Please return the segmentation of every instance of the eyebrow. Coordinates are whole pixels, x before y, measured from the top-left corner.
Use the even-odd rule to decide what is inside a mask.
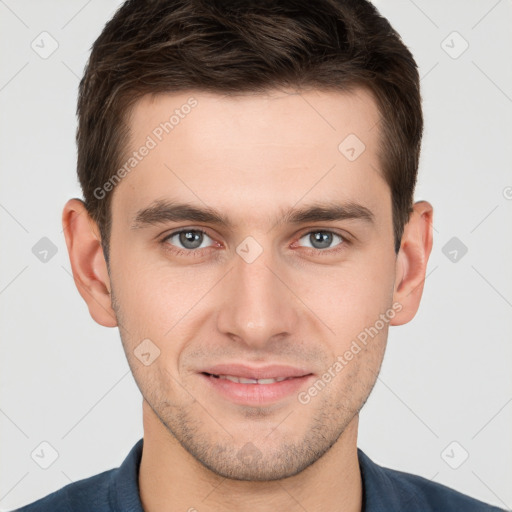
[[[199,207],[191,204],[165,200],[156,200],[148,206],[137,211],[130,229],[139,229],[170,222],[186,221],[207,223],[232,229],[235,223],[222,213],[210,207]],[[340,203],[336,202],[316,203],[298,209],[290,208],[280,212],[275,223],[276,225],[289,224],[295,225],[310,222],[349,220],[359,220],[372,225],[375,221],[375,217],[372,211],[363,205],[351,201]]]

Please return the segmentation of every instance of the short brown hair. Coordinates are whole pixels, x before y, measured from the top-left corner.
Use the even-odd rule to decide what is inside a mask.
[[[77,170],[87,210],[99,227],[104,254],[108,265],[111,224],[111,193],[99,199],[95,192],[114,175],[122,163],[130,135],[127,120],[131,107],[145,94],[176,92],[192,89],[223,93],[264,92],[274,88],[285,87],[346,91],[362,85],[373,93],[379,107],[381,135],[379,157],[382,175],[391,189],[395,252],[399,250],[404,227],[409,220],[417,176],[423,124],[418,70],[414,58],[397,33],[370,2],[363,0],[183,0],[127,0],[117,11],[92,46],[91,54],[79,87],[77,140],[78,152]]]

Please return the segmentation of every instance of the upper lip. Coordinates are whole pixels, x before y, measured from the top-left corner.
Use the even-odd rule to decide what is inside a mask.
[[[255,379],[263,379],[285,377],[301,377],[313,373],[303,368],[281,365],[271,365],[259,367],[255,367],[239,364],[219,364],[202,370],[201,373],[206,373],[216,375],[226,375],[244,378]]]

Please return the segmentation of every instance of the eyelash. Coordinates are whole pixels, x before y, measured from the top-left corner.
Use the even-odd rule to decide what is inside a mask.
[[[202,256],[202,251],[205,249],[211,249],[211,246],[206,248],[198,249],[181,249],[166,242],[174,236],[186,232],[194,232],[201,233],[206,236],[213,239],[205,230],[197,228],[188,228],[175,231],[165,236],[161,241],[165,248],[167,250],[178,256],[193,257],[197,257]],[[319,255],[332,255],[344,250],[346,245],[351,245],[351,240],[345,236],[333,231],[325,229],[317,229],[304,232],[296,239],[299,240],[306,235],[320,232],[335,235],[341,238],[343,241],[333,248],[327,249],[317,249],[310,247],[302,247],[309,253],[316,256]]]

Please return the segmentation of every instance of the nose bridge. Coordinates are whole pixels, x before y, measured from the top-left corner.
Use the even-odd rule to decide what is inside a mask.
[[[296,301],[294,301],[291,293],[278,276],[279,272],[273,269],[279,268],[270,250],[261,252],[254,260],[246,258],[244,252],[236,255],[233,262],[234,268],[229,274],[228,295],[225,299],[218,317],[218,327],[223,333],[235,335],[248,345],[261,346],[277,335],[289,334],[297,323]],[[237,252],[244,250],[244,245],[240,244]],[[249,252],[254,249],[249,246]]]

